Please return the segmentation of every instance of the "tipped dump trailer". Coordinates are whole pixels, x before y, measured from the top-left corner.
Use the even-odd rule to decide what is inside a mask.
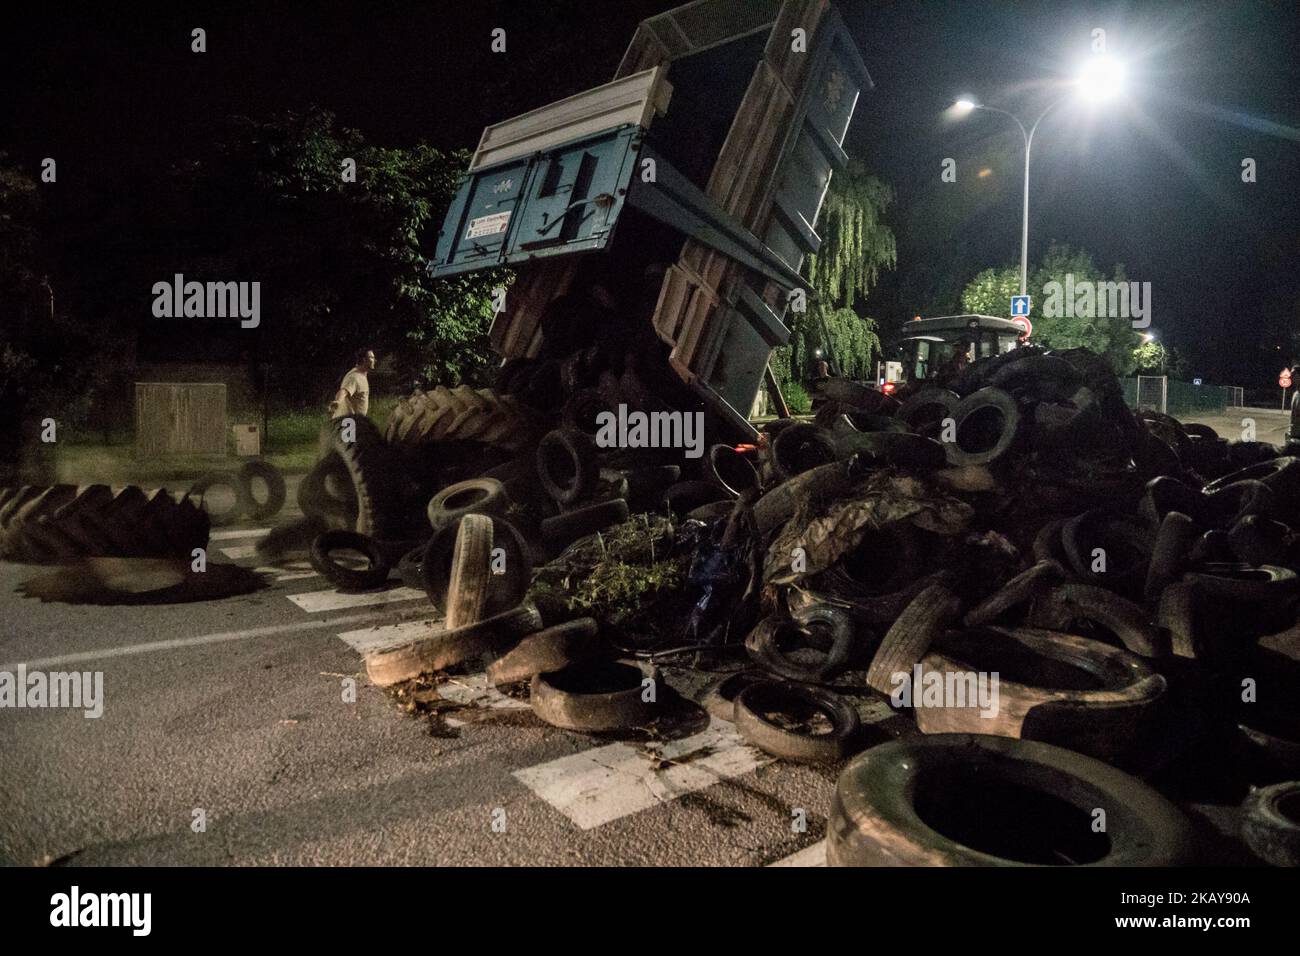
[[[827,0],[699,0],[641,22],[612,82],[486,128],[443,223],[428,270],[439,277],[506,265],[517,277],[491,329],[491,345],[506,359],[536,356],[549,336],[579,344],[600,330],[578,328],[586,316],[556,307],[592,290],[625,321],[650,330],[666,347],[665,362],[721,432],[738,439],[754,437],[748,414],[764,379],[771,350],[790,338],[784,317],[804,259],[821,245],[814,227],[832,173],[847,161],[842,145],[860,95],[871,87],[870,77],[839,15]]]

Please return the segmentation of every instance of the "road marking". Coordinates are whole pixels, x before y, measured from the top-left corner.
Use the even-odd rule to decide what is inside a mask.
[[[379,592],[345,593],[333,589],[286,595],[287,598],[308,613],[317,613],[357,607],[395,603],[407,601],[428,599],[426,592],[406,587],[399,587]]]
[[[257,545],[245,545],[226,548],[221,549],[222,553],[232,560],[241,560],[255,556],[257,552]]]
[[[420,638],[432,636],[442,629],[439,620],[435,618],[383,625],[340,633],[338,637],[362,655],[372,652],[384,650],[404,645]]]
[[[271,575],[275,583],[280,583],[320,576],[318,571],[308,568],[293,568],[291,564],[285,567],[267,566],[256,567],[252,570],[256,573]]]
[[[731,723],[713,718],[705,731],[687,738],[635,748],[621,742],[564,757],[514,772],[514,776],[583,830],[592,829],[632,813],[639,812],[769,764],[773,758],[745,744]]]
[[[489,682],[486,673],[450,677],[438,686],[438,693],[441,698],[465,705],[471,705],[495,709],[529,709],[529,703],[509,696],[500,692]]]
[[[826,840],[825,839],[770,864],[769,867],[826,867]]]
[[[225,529],[210,532],[209,537],[210,541],[216,541],[237,539],[249,537],[260,537],[269,534],[271,529],[267,528],[254,528],[250,529]]]
[[[13,672],[20,664],[29,669],[48,668],[65,664],[143,654],[164,650],[168,650],[291,633],[341,625],[373,623],[376,617],[372,614],[358,614],[347,617],[269,626],[240,631],[223,632],[76,653],[11,663],[0,666],[0,671]]]

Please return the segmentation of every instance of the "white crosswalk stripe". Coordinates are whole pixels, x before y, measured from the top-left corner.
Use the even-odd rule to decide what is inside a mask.
[[[256,545],[243,545],[224,548],[221,548],[222,553],[232,560],[240,560],[252,557],[256,555]]]
[[[389,649],[426,637],[433,636],[441,629],[441,622],[436,618],[425,619],[378,626],[365,629],[345,632],[337,636],[360,654]]]
[[[287,598],[308,613],[320,613],[342,609],[428,599],[426,592],[406,587],[398,587],[386,591],[351,593],[346,593],[333,589],[286,595]]]
[[[270,533],[270,528],[253,528],[251,529],[221,529],[210,532],[209,541],[237,540],[244,538],[260,538]]]
[[[584,831],[670,801],[770,763],[773,758],[745,744],[730,723],[713,718],[704,732],[678,740],[637,746],[616,743],[564,757],[514,772],[514,776]]]
[[[772,867],[826,867],[826,841],[823,840],[774,862],[768,865]]]

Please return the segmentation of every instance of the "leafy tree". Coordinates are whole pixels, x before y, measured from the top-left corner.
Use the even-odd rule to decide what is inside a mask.
[[[859,161],[851,161],[847,167],[833,176],[817,222],[823,241],[819,254],[807,257],[804,272],[819,298],[806,313],[786,313],[792,329],[791,343],[773,354],[773,371],[783,388],[806,377],[812,366],[816,347],[825,349],[838,374],[859,378],[871,377],[880,346],[875,320],[859,315],[853,307],[857,299],[866,297],[882,271],[896,264],[896,240],[882,216],[894,197],[888,185],[868,173]]]
[[[0,457],[0,473],[18,473],[33,481],[51,481],[50,460],[35,461],[28,453],[53,450],[37,441],[44,419],[54,419],[56,438],[66,438],[70,427],[84,418],[94,398],[102,366],[96,358],[112,354],[110,345],[67,312],[58,293],[51,256],[42,239],[45,214],[37,183],[0,152],[0,318],[0,403],[6,411],[0,418],[0,441],[9,453]]]
[[[1143,344],[1134,350],[1134,364],[1133,373],[1138,374],[1158,374],[1180,379],[1186,377],[1186,361],[1178,350],[1159,341],[1151,341]]]
[[[1123,265],[1117,265],[1109,278],[1097,267],[1089,252],[1053,241],[1037,266],[1030,270],[1028,287],[1033,296],[1030,316],[1034,329],[1034,342],[1055,348],[1086,347],[1105,357],[1119,375],[1130,374],[1136,365],[1134,351],[1141,342],[1141,336],[1132,328],[1131,319],[1123,317],[1046,316],[1043,311],[1047,297],[1045,290],[1051,281],[1065,285],[1067,275],[1073,275],[1073,282],[1127,282]],[[962,302],[967,312],[991,315],[1007,315],[1011,295],[1019,294],[1019,270],[1013,267],[983,270],[963,289]]]
[[[453,383],[481,378],[491,365],[486,332],[491,318],[491,289],[508,283],[507,275],[488,272],[441,282],[427,276],[421,242],[449,204],[465,159],[422,144],[403,149],[368,145],[356,130],[336,128],[332,114],[315,108],[305,113],[284,113],[263,121],[237,117],[223,136],[219,162],[200,172],[197,188],[207,204],[229,209],[228,229],[196,257],[195,267],[212,274],[251,274],[263,279],[263,310],[269,317],[259,351],[268,357],[290,355],[333,376],[355,346],[370,345],[391,357],[406,382]],[[344,161],[355,160],[356,182],[344,179]]]

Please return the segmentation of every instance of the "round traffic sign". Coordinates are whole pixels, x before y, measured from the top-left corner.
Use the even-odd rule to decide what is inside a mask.
[[[1023,316],[1012,317],[1011,322],[1024,330],[1020,339],[1028,339],[1032,333],[1032,324],[1028,318]]]
[[[1278,381],[1281,388],[1288,388],[1292,386],[1291,369],[1285,369],[1280,373]]]

